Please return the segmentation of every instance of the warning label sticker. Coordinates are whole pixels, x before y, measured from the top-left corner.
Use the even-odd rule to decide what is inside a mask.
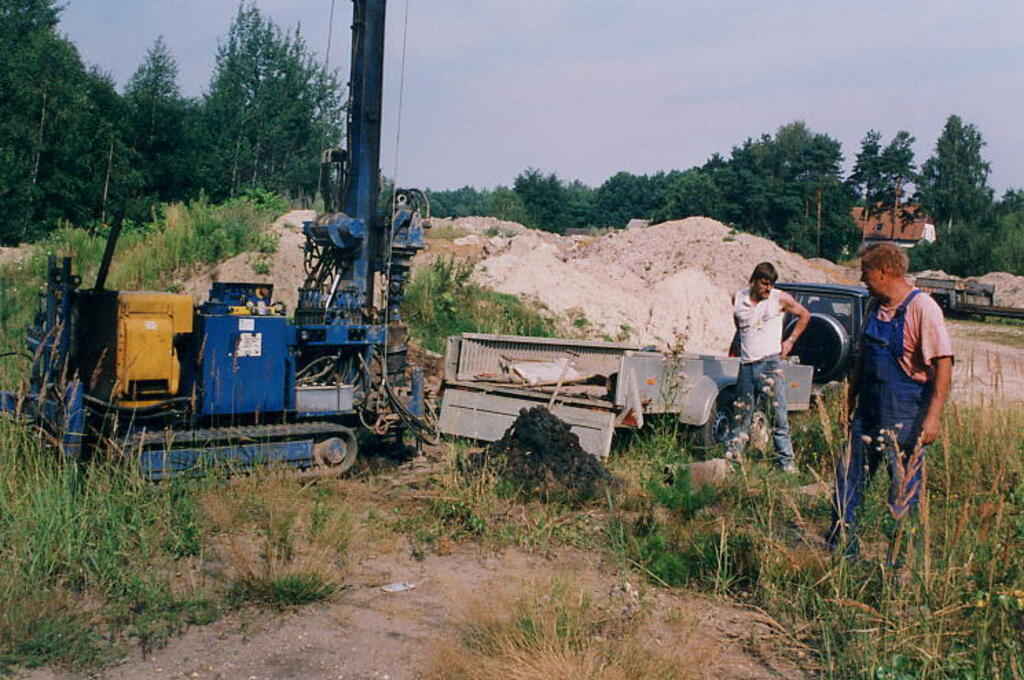
[[[236,357],[260,357],[262,352],[262,333],[240,333],[239,336],[235,354]]]
[[[238,331],[255,331],[255,319],[249,318],[242,318],[238,320]]]

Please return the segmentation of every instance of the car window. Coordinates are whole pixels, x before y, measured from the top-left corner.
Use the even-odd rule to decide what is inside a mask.
[[[813,314],[819,314],[833,317],[840,322],[846,331],[851,334],[855,333],[854,325],[856,321],[854,314],[854,300],[846,297],[833,296],[804,292],[798,292],[793,295],[799,302]]]

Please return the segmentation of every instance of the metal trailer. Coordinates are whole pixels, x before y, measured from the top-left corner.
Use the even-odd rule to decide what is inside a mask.
[[[32,418],[56,437],[65,456],[78,459],[108,440],[137,459],[145,476],[156,479],[184,472],[198,472],[210,462],[245,466],[269,462],[335,473],[349,468],[356,457],[358,430],[384,435],[423,431],[422,379],[414,371],[407,382],[406,331],[398,312],[413,255],[424,246],[423,230],[429,223],[429,204],[422,191],[398,191],[392,215],[381,215],[378,208],[385,0],[354,0],[347,149],[331,149],[323,155],[326,214],[304,225],[307,274],[292,321],[273,299],[273,286],[255,283],[214,283],[209,301],[197,308],[189,296],[104,289],[117,237],[117,226],[112,230],[94,287],[83,290],[69,260],[50,259],[46,290],[27,344],[33,360],[27,394],[0,393],[0,409]]]
[[[447,339],[439,429],[443,433],[486,441],[498,441],[522,409],[544,404],[579,436],[581,448],[601,459],[608,456],[615,428],[643,428],[645,415],[675,414],[680,422],[698,429],[706,445],[724,441],[732,424],[732,409],[739,359],[695,354],[668,355],[623,343],[467,333]],[[813,367],[784,361],[789,410],[804,410],[810,407]],[[555,370],[547,379],[533,384],[511,381],[515,366],[530,362],[552,364]],[[570,366],[577,377],[570,385],[564,378]]]
[[[947,316],[968,316],[973,314],[1003,318],[1024,319],[1024,309],[994,305],[994,285],[973,281],[918,277],[915,281],[915,286],[931,295],[941,307]]]

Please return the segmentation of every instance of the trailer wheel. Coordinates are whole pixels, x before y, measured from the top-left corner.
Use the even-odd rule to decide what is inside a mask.
[[[720,392],[716,400],[716,405],[706,422],[697,430],[697,437],[699,445],[707,448],[726,443],[734,424],[735,406],[735,391],[733,387],[727,387]]]
[[[697,432],[699,445],[709,448],[719,444],[727,444],[731,433],[736,424],[736,412],[734,403],[736,399],[734,387],[727,387],[719,393],[716,403],[716,407],[706,423],[699,428]],[[771,430],[763,404],[759,402],[751,418],[751,424],[748,432],[750,439],[750,446],[761,451],[767,450],[771,442]]]
[[[313,455],[318,471],[328,473],[341,475],[353,467],[358,457],[358,445],[355,433],[347,429],[340,432],[338,437],[332,437],[316,443],[313,448]]]

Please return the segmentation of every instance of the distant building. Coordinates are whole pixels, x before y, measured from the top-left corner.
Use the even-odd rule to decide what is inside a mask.
[[[630,219],[626,226],[626,230],[627,229],[647,228],[650,224],[650,220],[644,219],[634,218]]]
[[[855,207],[852,211],[853,218],[861,230],[864,244],[886,241],[907,248],[912,247],[921,241],[934,242],[936,238],[936,229],[930,218],[919,211],[919,206],[903,205],[898,208],[894,215],[892,209],[878,206],[872,215],[863,207]]]

